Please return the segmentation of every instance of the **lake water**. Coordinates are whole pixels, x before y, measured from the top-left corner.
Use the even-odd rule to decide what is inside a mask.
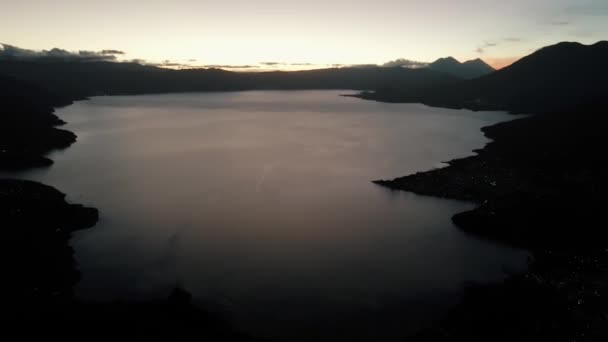
[[[499,280],[507,270],[520,270],[525,264],[526,253],[469,237],[451,225],[451,215],[474,207],[469,203],[419,196],[405,192],[392,192],[369,182],[381,178],[392,178],[441,166],[441,161],[467,156],[487,142],[479,128],[510,118],[504,113],[449,110],[410,104],[388,104],[343,97],[337,91],[249,92],[112,97],[98,97],[58,110],[58,115],[70,124],[64,127],[78,134],[78,142],[68,149],[52,153],[53,167],[18,174],[23,178],[41,181],[67,193],[70,201],[98,207],[102,217],[95,228],[77,233],[72,240],[82,277],[75,293],[86,300],[143,299],[165,297],[175,285],[190,291],[197,301],[225,312],[241,328],[252,333],[293,341],[340,339],[386,341],[399,340],[404,334],[442,315],[457,299],[466,282]]]

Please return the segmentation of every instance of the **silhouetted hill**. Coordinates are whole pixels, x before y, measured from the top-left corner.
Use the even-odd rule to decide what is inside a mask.
[[[52,161],[42,156],[52,149],[66,147],[75,141],[75,135],[70,132],[53,128],[63,123],[58,117],[53,114],[53,107],[70,104],[71,100],[67,97],[54,95],[42,88],[33,84],[0,75],[0,169],[9,169],[49,165]]]
[[[459,61],[452,57],[446,57],[444,58],[440,58],[435,61],[434,62],[429,64],[428,67],[435,70],[443,72],[450,72],[458,68],[461,64]]]
[[[608,42],[603,41],[592,45],[585,45],[578,43],[563,43],[543,48],[528,56],[521,59],[512,65],[488,75],[479,78],[445,86],[433,87],[421,92],[403,90],[398,94],[379,91],[374,95],[364,94],[363,97],[379,100],[398,102],[420,102],[431,105],[458,108],[465,108],[491,110],[505,110],[514,112],[543,113],[575,109],[578,105],[605,101],[608,76]]]
[[[467,61],[461,64],[466,68],[466,69],[471,71],[472,73],[475,72],[479,73],[481,77],[482,76],[493,72],[497,70],[478,57],[477,59]]]
[[[63,61],[29,61],[5,60],[0,62],[0,73],[37,84],[58,94],[73,98],[82,98],[94,95],[107,95],[182,92],[205,91],[226,91],[272,89],[278,90],[305,89],[337,89],[368,90],[392,87],[409,90],[451,83],[457,81],[454,77],[435,71],[426,69],[388,68],[375,67],[361,68],[339,68],[289,72],[251,72],[247,73],[233,72],[217,69],[204,69],[174,70],[131,63]]]
[[[0,75],[0,103],[3,104],[3,108],[6,109],[9,105],[13,108],[18,107],[27,107],[39,109],[48,109],[56,106],[67,105],[72,101],[68,98],[55,95],[42,87],[26,81],[22,81],[9,76]]]
[[[482,109],[500,109],[538,114],[481,129],[492,141],[472,156],[447,162],[449,166],[390,180],[379,180],[374,183],[396,190],[403,190],[425,195],[476,202],[478,206],[472,210],[454,215],[452,219],[455,225],[472,235],[528,249],[532,253],[527,273],[513,275],[501,283],[475,287],[468,290],[463,301],[446,318],[407,341],[559,341],[564,340],[601,341],[608,340],[608,330],[604,320],[608,312],[606,273],[608,269],[608,233],[599,222],[604,222],[603,211],[608,184],[605,177],[608,163],[604,147],[605,133],[608,129],[607,75],[608,42],[586,46],[576,43],[563,43],[541,49],[509,67],[484,77],[419,93],[403,92],[398,96],[381,92],[361,95],[381,100],[423,102],[433,105]]]
[[[471,79],[492,73],[496,70],[479,58],[461,63],[452,57],[447,57],[445,58],[441,58],[428,65],[428,68],[432,70],[439,71],[464,79]]]

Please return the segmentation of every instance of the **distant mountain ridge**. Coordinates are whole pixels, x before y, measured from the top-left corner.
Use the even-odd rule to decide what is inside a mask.
[[[135,63],[123,63],[100,61],[90,62],[68,61],[46,61],[0,60],[0,73],[11,77],[38,85],[57,95],[78,99],[96,95],[118,95],[187,92],[261,90],[335,89],[370,90],[384,88],[388,86],[411,91],[417,89],[457,82],[459,79],[447,74],[425,68],[414,69],[393,67],[337,68],[287,72],[235,72],[218,69],[194,69],[176,70],[143,65]]]
[[[491,73],[496,70],[479,58],[462,63],[452,57],[447,57],[445,58],[441,58],[428,65],[428,69],[447,73],[454,76],[465,79],[471,79],[483,76]]]
[[[505,68],[492,72],[491,67],[479,59],[461,63],[451,57],[439,59],[425,68],[383,67],[339,68],[289,72],[233,72],[217,69],[174,70],[131,63],[99,62],[45,62],[0,60],[0,72],[15,79],[30,82],[50,92],[54,96],[69,100],[98,95],[118,95],[181,92],[261,90],[329,89],[372,90],[376,93],[366,93],[361,97],[392,102],[417,102],[444,107],[523,112],[543,112],[561,110],[606,97],[608,74],[608,42],[602,41],[592,45],[566,42],[543,48]],[[470,79],[472,72],[486,73],[480,77]]]
[[[591,45],[584,45],[579,43],[565,42],[542,48],[507,67],[481,77],[452,84],[429,87],[421,91],[411,91],[407,90],[384,92],[381,88],[374,94],[363,94],[365,98],[394,102],[419,102],[435,106],[484,110],[501,110],[525,113],[534,113],[564,111],[592,103],[607,103],[608,80],[608,41],[601,41]]]

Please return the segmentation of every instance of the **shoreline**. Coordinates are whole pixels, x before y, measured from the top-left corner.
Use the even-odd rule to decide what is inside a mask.
[[[443,320],[412,337],[412,341],[491,340],[500,341],[573,339],[587,341],[608,338],[608,330],[603,313],[608,311],[608,302],[602,298],[608,295],[608,286],[603,284],[608,270],[608,253],[603,244],[608,236],[595,222],[601,222],[604,166],[602,136],[608,124],[602,107],[584,106],[575,111],[533,115],[485,127],[481,130],[491,141],[475,155],[449,161],[446,167],[386,180],[371,181],[392,191],[407,191],[422,195],[476,202],[476,209],[453,215],[452,220],[457,227],[468,234],[530,251],[532,256],[528,271],[511,276],[502,283],[474,285],[467,289],[465,299]]]
[[[561,153],[554,150],[563,146],[565,141],[553,146],[556,140],[565,138],[567,131],[572,125],[573,116],[557,114],[555,118],[539,114],[482,128],[482,132],[492,140],[475,155],[450,161],[446,167],[388,180],[377,180],[373,183],[395,190],[404,190],[423,195],[472,201],[479,205],[476,209],[454,215],[453,222],[464,231],[480,237],[528,249],[535,255],[528,272],[510,277],[504,283],[475,286],[468,290],[466,299],[437,327],[423,331],[413,339],[441,340],[453,336],[477,337],[485,334],[496,337],[489,329],[499,329],[508,323],[524,327],[526,322],[534,321],[541,331],[517,330],[511,339],[534,337],[539,340],[550,336],[556,319],[568,321],[559,326],[575,327],[580,330],[559,331],[560,335],[577,336],[582,328],[589,336],[589,328],[582,325],[598,318],[585,309],[573,316],[571,307],[579,306],[580,297],[595,298],[606,289],[592,285],[598,278],[592,271],[608,266],[608,256],[598,250],[584,251],[579,248],[565,248],[566,244],[579,243],[578,247],[587,247],[598,235],[581,236],[580,242],[575,239],[566,225],[591,224],[589,220],[574,215],[565,221],[550,212],[556,209],[565,213],[572,211],[572,203],[562,201],[567,197],[595,196],[586,185],[595,182],[599,175],[582,174],[576,167],[563,174],[554,171],[564,159],[583,164],[588,161],[590,154],[597,153],[597,141],[587,142],[587,149],[580,157],[578,148]],[[79,313],[97,310],[93,306],[79,303],[67,292],[59,310],[65,321],[76,319]],[[105,311],[127,318],[130,312],[139,312],[140,306],[132,304],[103,305]],[[65,197],[59,191],[43,185],[28,184],[26,195],[47,190],[56,194],[50,197]],[[190,304],[189,294],[177,292],[177,296],[190,315],[200,315]],[[147,318],[162,324],[167,318],[164,312],[175,298],[162,302],[156,318]],[[9,193],[10,186],[23,186],[20,180],[0,181],[0,196]],[[493,303],[509,309],[493,321],[488,321],[487,313],[496,314]],[[64,143],[66,148],[76,141],[76,135],[64,130],[72,135]],[[50,111],[49,115],[54,117],[52,129],[59,131],[55,126],[63,123]],[[547,124],[553,125],[554,131],[538,135]],[[556,226],[563,227],[561,233],[551,229],[534,229],[539,227],[552,228]],[[572,286],[565,289],[559,284],[575,282]],[[604,329],[595,325],[598,334],[604,334]],[[599,140],[604,126],[597,126]],[[93,208],[80,207],[91,215]],[[522,309],[530,314],[517,315]],[[64,202],[60,206],[77,207]],[[73,274],[66,279],[77,281]],[[554,191],[555,188],[564,189],[563,193]],[[577,143],[571,136],[567,142]],[[57,146],[52,139],[49,146]],[[486,326],[482,326],[478,321],[484,321]],[[50,151],[58,147],[47,147]],[[50,297],[57,296],[51,291]],[[54,254],[67,254],[63,251]],[[350,97],[358,95],[339,95]]]
[[[89,338],[93,340],[105,341],[116,336],[162,340],[196,335],[204,339],[220,341],[264,341],[238,331],[223,314],[209,311],[194,304],[189,293],[176,287],[167,298],[139,303],[124,302],[88,303],[74,297],[73,288],[80,278],[73,250],[69,243],[73,232],[94,227],[99,218],[99,210],[67,202],[65,194],[50,186],[9,176],[9,178],[0,178],[0,226],[5,228],[5,254],[13,259],[9,262],[5,276],[9,291],[4,292],[3,316],[9,331],[30,338],[46,338],[53,336],[66,340],[80,339],[94,330],[99,332]],[[3,124],[0,128],[0,170],[12,172],[49,166],[54,162],[45,155],[52,151],[67,148],[77,141],[76,133],[56,128],[66,123],[54,115],[54,108],[64,107],[83,98],[75,98],[70,101],[58,100],[40,89],[16,80],[0,78],[0,90],[8,90],[0,95],[3,105]],[[105,328],[99,331],[100,324]]]

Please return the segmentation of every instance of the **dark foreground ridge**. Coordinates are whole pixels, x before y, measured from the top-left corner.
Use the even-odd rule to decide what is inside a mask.
[[[448,167],[376,183],[397,190],[404,190],[426,195],[472,201],[479,205],[476,209],[455,215],[452,220],[458,227],[473,235],[529,249],[533,255],[528,273],[511,276],[504,283],[473,287],[467,291],[465,299],[443,322],[417,336],[419,340],[438,341],[447,340],[492,341],[567,341],[595,341],[608,339],[607,315],[608,311],[608,265],[607,232],[602,224],[606,190],[605,176],[608,159],[603,151],[603,137],[608,127],[607,112],[589,110],[579,113],[534,116],[483,128],[486,135],[494,140],[475,156],[451,161]]]
[[[43,155],[54,149],[66,148],[76,141],[76,136],[71,132],[58,129],[55,127],[65,123],[53,114],[53,107],[67,105],[73,102],[67,97],[53,95],[41,88],[29,83],[0,75],[0,170],[48,166],[53,162]]]
[[[116,338],[143,338],[154,341],[163,341],[194,336],[203,340],[224,341],[259,341],[249,336],[239,332],[218,312],[206,311],[195,304],[188,293],[176,288],[167,299],[136,303],[131,302],[91,303],[82,302],[73,296],[72,289],[79,278],[69,241],[72,232],[92,227],[98,221],[98,213],[96,209],[66,203],[64,194],[51,187],[35,182],[0,178],[0,225],[3,229],[3,254],[9,259],[3,272],[5,289],[2,293],[2,316],[6,334],[17,333],[23,339],[60,337],[64,340],[82,340],[105,341]]]
[[[4,292],[4,302],[17,300],[20,307],[24,309],[40,300],[45,301],[54,297],[65,297],[71,295],[71,287],[78,278],[72,258],[72,251],[68,244],[69,237],[73,231],[91,227],[97,222],[98,214],[96,209],[66,203],[64,194],[51,187],[29,181],[0,179],[0,224],[3,228],[4,240],[4,251],[9,255],[18,257],[8,264],[8,272],[4,275],[10,275],[6,281],[13,291]]]
[[[531,116],[483,128],[485,135],[494,140],[474,156],[451,161],[447,167],[389,180],[379,180],[374,183],[396,190],[403,190],[425,195],[471,201],[479,204],[476,209],[454,215],[453,221],[459,228],[475,236],[525,248],[531,251],[530,269],[524,274],[512,275],[504,283],[470,287],[464,301],[443,321],[413,337],[413,341],[603,341],[608,339],[608,232],[605,228],[603,211],[607,187],[605,178],[608,158],[603,147],[608,124],[608,102],[596,94],[607,89],[597,83],[584,81],[606,73],[607,66],[594,70],[584,67],[576,78],[569,78],[554,70],[568,85],[551,85],[551,80],[530,72],[528,82],[518,70],[528,68],[528,60],[539,66],[544,59],[553,57],[546,51],[558,51],[563,60],[571,50],[571,64],[591,63],[577,60],[586,49],[607,49],[607,44],[599,43],[590,47],[574,44],[562,44],[541,50],[536,54],[522,59],[523,63],[506,69],[501,77],[509,78],[516,69],[518,81],[539,84],[546,82],[547,86],[529,94],[530,98],[547,95],[547,88],[563,90],[577,88],[573,96],[565,98],[545,98],[563,104],[563,109],[558,111],[551,105]],[[506,110],[519,111],[530,103],[513,98],[510,106],[505,102],[487,103]],[[437,98],[451,95],[437,94]]]
[[[481,204],[475,210],[455,215],[453,221],[467,231],[489,238],[496,239],[523,247],[532,248],[561,245],[568,246],[579,244],[586,247],[596,243],[604,245],[605,241],[597,240],[598,234],[604,232],[593,223],[601,212],[607,157],[603,151],[604,135],[608,126],[607,111],[589,108],[577,113],[532,116],[483,128],[484,135],[493,140],[473,156],[448,162],[450,166],[390,180],[379,180],[373,182],[394,189],[405,190],[424,195],[472,201]]]

